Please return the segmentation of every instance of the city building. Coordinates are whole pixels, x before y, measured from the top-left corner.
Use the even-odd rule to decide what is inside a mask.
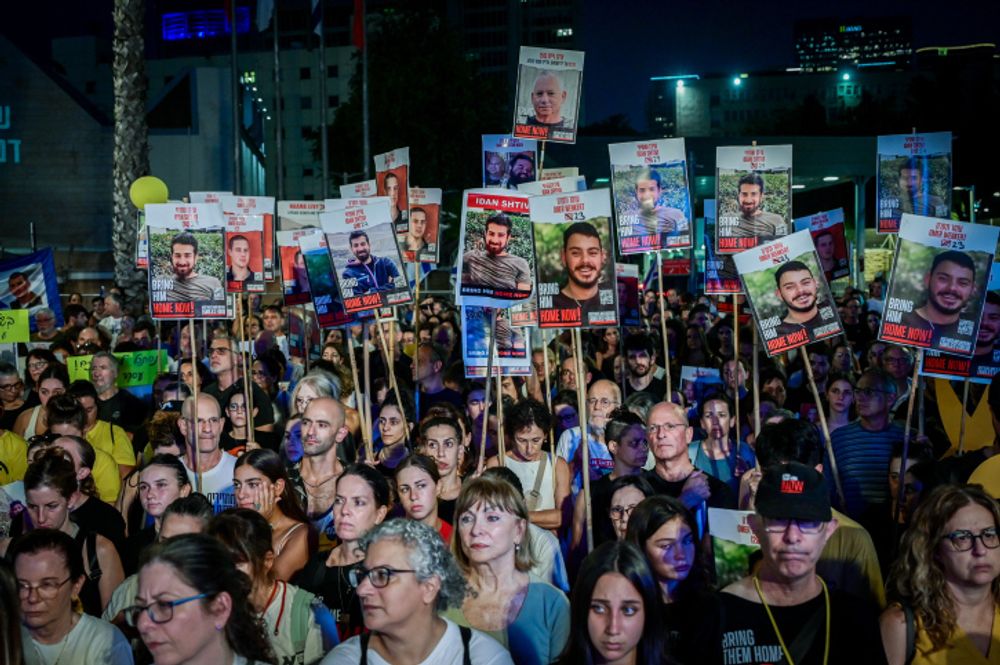
[[[912,53],[912,20],[908,17],[892,17],[849,20],[831,18],[796,22],[794,30],[794,46],[798,66],[804,71],[837,71],[845,67],[858,67],[889,66],[904,67],[909,64]]]

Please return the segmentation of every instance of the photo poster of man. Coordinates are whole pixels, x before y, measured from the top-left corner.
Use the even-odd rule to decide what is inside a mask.
[[[163,204],[147,204],[146,209],[150,253],[149,286],[151,315],[155,319],[214,318],[227,318],[227,301],[224,283],[226,272],[225,230],[226,224],[220,203],[167,203]]]
[[[437,263],[439,256],[440,215],[443,191],[439,188],[418,188],[410,187],[409,192],[410,216],[407,232],[402,238],[401,247],[404,261],[411,263]]]
[[[605,327],[618,325],[617,288],[615,273],[609,192],[605,189],[531,197],[530,213],[533,226],[538,284],[537,294],[540,328]]]
[[[572,177],[579,176],[579,167],[554,167],[552,168],[544,168],[540,170],[539,177],[540,180],[551,180],[566,177]]]
[[[262,217],[263,227],[262,233],[263,245],[263,281],[273,281],[275,277],[275,226],[274,222],[275,210],[275,198],[266,196],[224,196],[219,199],[224,215],[258,215]]]
[[[704,202],[704,228],[705,236],[703,249],[705,254],[705,293],[709,295],[722,295],[742,293],[742,285],[731,254],[716,254],[715,249],[716,217],[716,200],[707,198]]]
[[[404,147],[374,156],[374,161],[376,173],[376,196],[388,196],[390,204],[391,220],[394,226],[397,237],[401,238],[407,233],[409,214],[408,189],[410,185],[409,170],[409,147]]]
[[[919,348],[931,348],[947,354],[969,357],[975,354],[981,318],[1000,228],[902,213],[892,270],[878,339],[883,341]]]
[[[967,378],[973,383],[990,384],[994,376],[1000,372],[1000,264],[994,263],[991,272],[979,327],[974,355],[970,358],[950,355],[929,349],[924,352],[920,374],[950,379]]]
[[[300,305],[310,301],[310,288],[305,261],[299,243],[299,238],[304,235],[316,232],[320,229],[307,228],[288,231],[278,231],[276,235],[279,253],[284,301],[286,305]]]
[[[952,135],[949,131],[934,133],[879,136],[877,144],[877,233],[884,234],[898,232],[901,217],[903,213],[936,218],[949,218],[951,211],[952,179]]]
[[[307,228],[319,228],[319,214],[325,210],[325,202],[314,200],[289,200],[287,201],[277,201],[278,230],[289,231]]]
[[[850,275],[849,253],[845,230],[844,213],[843,208],[839,208],[795,219],[793,223],[795,231],[810,230],[827,282]]]
[[[516,137],[570,143],[575,143],[581,95],[584,53],[577,51],[520,46],[518,77],[512,135]]]
[[[341,185],[339,189],[341,197],[345,199],[351,198],[368,197],[376,196],[378,187],[377,180],[373,179],[345,185]]]
[[[772,357],[798,347],[842,333],[843,329],[835,302],[824,276],[809,231],[800,231],[734,255],[734,260],[767,353]]]
[[[587,190],[585,176],[566,176],[568,177],[541,181],[542,180],[523,183],[516,187],[519,192],[528,194],[534,196],[544,196],[567,192],[577,192]]]
[[[514,189],[520,184],[536,180],[536,165],[538,161],[537,141],[530,139],[524,139],[502,134],[494,135],[482,135],[483,173],[483,187]]]
[[[478,378],[486,376],[489,365],[489,353],[491,338],[490,326],[492,313],[492,308],[462,305],[463,359],[466,378]],[[502,375],[530,375],[531,371],[528,337],[524,331],[511,325],[509,319],[509,310],[500,308],[497,312],[495,331],[496,339],[493,366],[493,376]]]
[[[29,327],[31,332],[37,331],[36,316],[41,309],[50,308],[55,316],[54,325],[61,327],[64,321],[52,248],[45,248],[34,253],[9,259],[0,263],[0,310],[20,310],[25,309],[29,311]]]
[[[347,326],[353,324],[357,318],[346,312],[334,272],[325,234],[320,230],[316,229],[299,234],[297,240],[298,248],[308,275],[308,283],[315,286],[311,293],[311,298],[319,326],[324,329]]]
[[[710,393],[722,391],[723,387],[720,372],[718,368],[692,366],[681,366],[680,387],[688,404],[699,404]]]
[[[321,213],[320,220],[346,311],[351,313],[409,303],[412,297],[403,266],[392,222],[389,202],[384,197],[374,202]],[[315,299],[315,288],[310,280],[311,290]]]
[[[534,298],[530,298],[515,305],[509,307],[510,325],[513,327],[538,327],[538,312],[537,303]]]
[[[483,307],[507,307],[532,297],[536,274],[532,223],[530,219],[529,196],[492,189],[473,189],[464,191],[457,265],[462,267],[456,286],[456,302]]]
[[[639,289],[639,266],[627,263],[615,263],[617,291],[620,324],[624,327],[640,327],[642,323]]]
[[[692,246],[691,201],[688,184],[684,139],[661,139],[609,145],[612,186],[620,254],[625,255],[634,254],[669,248],[683,248]]]
[[[717,147],[716,167],[717,234],[715,251],[719,254],[734,254],[789,234],[792,206],[792,145],[773,145],[769,146]]]
[[[261,293],[265,291],[263,265],[263,239],[264,225],[263,216],[258,214],[226,213],[224,207],[224,215],[226,222],[225,242],[226,260],[226,292],[239,293]]]

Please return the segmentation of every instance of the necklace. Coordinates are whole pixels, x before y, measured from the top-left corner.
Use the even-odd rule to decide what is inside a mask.
[[[61,639],[62,644],[58,653],[55,659],[52,663],[52,665],[58,665],[60,662],[69,642],[69,636],[72,632],[76,624],[79,620],[80,616],[74,612],[71,618],[70,629],[65,636]],[[44,661],[38,649],[36,647],[36,652],[40,656],[39,660]],[[31,642],[34,642],[33,637]]]
[[[331,480],[335,479],[339,475],[335,472],[329,476],[322,480],[315,483],[312,483],[306,480],[305,476],[300,469],[299,476],[305,486],[311,488],[317,488],[327,483]]]
[[[763,605],[781,647],[783,653],[789,665],[795,665],[784,641],[770,608],[765,599],[760,584],[758,575],[754,574],[753,579],[754,586],[760,600]],[[830,642],[830,599],[828,589],[826,584],[822,577],[816,576],[819,580],[823,590],[825,605],[825,635],[823,665],[827,665],[828,661]]]

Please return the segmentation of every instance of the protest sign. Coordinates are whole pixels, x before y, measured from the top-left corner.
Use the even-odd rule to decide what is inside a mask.
[[[46,308],[53,310],[55,326],[62,326],[64,322],[53,252],[51,248],[46,248],[33,253],[16,257],[0,262],[0,310],[27,310],[29,314],[29,326],[32,333],[38,329],[35,318],[40,311]]]
[[[409,148],[399,148],[392,151],[374,156],[377,183],[376,192],[377,196],[385,196],[389,198],[391,219],[397,237],[402,238],[408,230],[409,209],[408,194],[408,189],[410,185],[409,170]]]
[[[716,253],[731,254],[755,247],[788,233],[792,207],[791,185],[792,169],[792,145],[777,145],[772,146],[718,147],[716,161],[716,200],[717,204]]]
[[[800,218],[794,220],[795,231],[804,230],[810,231],[827,282],[850,275],[849,254],[845,231],[844,212],[842,208],[831,210]]]
[[[759,543],[750,526],[748,519],[754,512],[714,508],[708,508],[708,518],[717,584],[730,584],[746,576],[750,571],[750,559],[754,552],[759,550]]]
[[[705,295],[721,295],[742,293],[742,286],[732,256],[728,254],[716,254],[715,250],[716,222],[716,201],[708,198],[704,203],[705,239],[704,243],[705,263]]]
[[[136,241],[136,258],[135,265],[137,269],[148,269],[148,236],[146,229],[145,215],[143,210],[137,210],[137,219],[136,230],[137,234]]]
[[[534,181],[536,177],[536,165],[538,161],[537,142],[530,139],[523,139],[501,134],[502,135],[482,135],[483,172],[483,186],[511,189],[515,189],[519,184]]]
[[[231,196],[234,194],[230,191],[202,191],[194,192],[189,192],[188,202],[193,203],[221,203],[222,197],[227,196]]]
[[[619,323],[616,301],[617,290],[614,269],[611,227],[611,208],[607,189],[536,196],[530,199],[530,213],[533,226],[538,284],[537,294],[540,328],[595,327],[614,326]]]
[[[584,191],[586,190],[586,181],[584,176],[568,176],[563,178],[546,180],[541,180],[523,183],[517,186],[519,192],[535,196],[544,196],[558,193]]]
[[[557,179],[565,177],[571,177],[579,176],[579,167],[554,167],[552,168],[542,168],[540,171],[540,175],[539,180],[543,181],[548,180]]]
[[[463,359],[466,378],[486,377],[488,366],[491,332],[490,327],[492,309],[473,306],[462,306]],[[498,309],[495,330],[496,335],[495,354],[493,362],[493,375],[528,375],[532,372],[527,339],[523,331],[510,325],[508,317],[508,310]]]
[[[625,255],[662,249],[688,247],[692,245],[691,206],[687,176],[684,139],[662,139],[609,145],[611,176],[620,253]]]
[[[147,350],[132,352],[116,352],[112,354],[120,361],[116,385],[121,388],[126,388],[152,385],[162,369],[167,367],[169,360],[167,350]],[[67,368],[70,381],[83,380],[90,380],[90,367],[93,355],[85,356],[71,356],[67,358]]]
[[[243,292],[260,293],[264,291],[263,250],[264,216],[260,214],[247,214],[240,212],[227,212],[227,204],[229,209],[235,209],[234,197],[223,197],[222,205],[226,223],[225,241],[226,259],[226,287],[228,292]]]
[[[400,239],[404,262],[434,263],[438,261],[442,191],[438,188],[415,188],[411,187],[409,191],[410,216],[407,233]]]
[[[345,311],[342,298],[334,274],[330,254],[324,233],[318,230],[300,234],[298,241],[311,288],[311,297],[319,327],[326,329],[354,324],[355,317]]]
[[[876,196],[878,209],[876,229],[878,233],[898,233],[901,215],[905,213],[928,217],[949,218],[951,210],[952,180],[952,136],[950,132],[878,136],[877,191]]]
[[[378,182],[374,179],[354,183],[340,186],[339,191],[342,198],[372,197],[378,195]]]
[[[581,93],[584,52],[576,51],[520,46],[518,77],[512,133],[515,137],[573,143],[576,139]]]
[[[24,309],[18,310],[6,310],[0,311],[0,344],[19,343],[27,342],[30,340],[29,311]]]
[[[823,276],[810,233],[806,231],[800,231],[735,255],[734,260],[765,348],[770,357],[843,332],[835,301]]]
[[[164,204],[149,204],[145,207],[150,250],[149,288],[151,315],[158,319],[203,318],[227,318],[227,302],[223,281],[226,277],[224,240],[225,222],[219,203],[182,204],[168,203]]]
[[[516,327],[538,327],[538,311],[536,299],[530,298],[512,306],[507,310],[510,315],[511,326]]]
[[[293,201],[277,201],[278,229],[287,231],[305,228],[319,228],[319,214],[325,210],[324,201],[309,200]]]
[[[640,306],[640,297],[638,288],[639,280],[639,265],[625,263],[615,263],[618,303],[620,324],[625,327],[637,327],[642,325],[642,320]]]
[[[989,384],[994,376],[1000,372],[1000,292],[1000,264],[993,263],[984,304],[974,353],[971,358],[943,354],[935,350],[929,349],[924,352],[920,374],[950,379],[967,378],[973,383]]]
[[[275,198],[264,196],[221,196],[220,201],[223,211],[227,218],[233,215],[252,216],[260,216],[262,220],[262,232],[263,280],[272,281],[275,277],[275,226],[274,222],[275,206]]]
[[[456,300],[463,304],[490,307],[505,307],[531,297],[535,280],[535,263],[532,227],[529,217],[529,196],[492,189],[473,190],[464,191],[458,261],[461,271],[456,287]]]
[[[680,389],[689,405],[700,404],[709,393],[722,391],[723,387],[719,368],[688,366],[682,366],[680,378]]]
[[[298,239],[302,236],[316,232],[319,229],[307,228],[286,231],[278,231],[276,235],[279,253],[284,299],[286,305],[299,305],[310,301],[310,289],[307,270]]]
[[[942,220],[902,213],[892,271],[879,336],[883,341],[919,348],[932,348],[945,353],[969,357],[975,353],[984,301],[1000,228],[990,226]]]
[[[349,313],[408,303],[411,299],[409,286],[404,273],[392,222],[389,202],[383,198],[373,203],[324,212],[319,217],[324,232],[345,309]]]

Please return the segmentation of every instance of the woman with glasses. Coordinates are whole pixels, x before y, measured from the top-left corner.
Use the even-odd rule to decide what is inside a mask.
[[[266,519],[272,530],[273,573],[277,580],[288,580],[307,563],[311,552],[309,521],[294,489],[288,478],[286,467],[277,453],[263,448],[242,454],[237,460],[234,472],[234,487],[237,504],[240,508],[252,509]]]
[[[10,430],[14,425],[18,416],[23,411],[31,407],[26,404],[24,387],[24,383],[15,366],[6,362],[0,362],[0,430]]]
[[[933,490],[916,510],[910,527],[903,536],[900,552],[888,579],[888,594],[894,602],[881,616],[882,637],[889,665],[963,663],[996,663],[1000,641],[1000,506],[978,486],[943,485]]]
[[[436,464],[439,478],[437,484],[437,512],[440,519],[450,525],[454,525],[454,509],[462,484],[462,471],[465,461],[465,449],[461,427],[462,419],[430,414],[420,424],[420,449],[422,453],[433,459]]]
[[[841,427],[848,425],[853,419],[854,395],[854,385],[849,374],[831,374],[827,382],[826,396],[828,405],[827,422],[829,433],[833,432]]]
[[[28,392],[25,402],[26,406],[31,407],[37,406],[40,402],[38,392],[38,387],[41,374],[51,366],[60,364],[55,356],[47,349],[37,348],[29,351],[25,361],[25,371],[23,383]]]
[[[157,454],[139,471],[138,498],[145,515],[153,520],[152,524],[140,530],[131,532],[127,538],[123,555],[123,566],[126,574],[132,574],[136,572],[142,550],[155,542],[161,526],[162,515],[169,505],[178,498],[188,496],[193,490],[185,467],[178,457],[167,454]]]
[[[87,576],[79,548],[73,538],[59,530],[40,528],[21,536],[11,545],[8,554],[14,568],[23,628],[21,633],[24,661],[27,665],[45,664],[58,665],[130,665],[134,662],[130,645],[120,631],[102,619],[73,611],[73,600],[81,591]]]
[[[231,393],[228,400],[222,408],[226,419],[226,424],[220,437],[220,447],[227,452],[235,456],[242,454],[245,450],[252,450],[256,448],[277,449],[277,435],[273,432],[265,432],[254,429],[254,441],[252,445],[248,440],[249,430],[248,425],[257,414],[259,410],[255,404],[252,416],[248,416],[247,410],[246,395],[241,390]]]
[[[539,665],[553,662],[562,653],[569,635],[569,603],[564,594],[555,587],[528,574],[534,563],[530,534],[527,507],[520,493],[506,480],[484,476],[469,481],[464,485],[456,506],[458,522],[452,544],[453,555],[471,590],[459,609],[447,615],[458,623],[486,632],[509,648],[514,662],[520,665]]]
[[[460,626],[440,614],[447,609],[461,604],[466,595],[466,584],[453,558],[434,530],[427,525],[409,520],[393,519],[375,528],[358,543],[364,555],[363,562],[351,570],[351,581],[361,599],[365,626],[371,632],[350,639],[337,647],[323,660],[323,665],[382,665],[405,662],[492,665],[506,665],[512,662],[509,653],[494,640],[478,631]]]
[[[249,601],[266,626],[266,635],[279,662],[301,663],[307,665],[318,662],[337,641],[335,624],[329,611],[315,595],[277,578],[274,572],[275,559],[270,525],[261,515],[252,510],[237,508],[228,510],[216,516],[210,523],[207,533],[216,538],[225,546],[236,565],[251,581]],[[329,644],[324,644],[323,623],[330,629]]]
[[[551,418],[545,404],[529,399],[515,405],[504,414],[504,423],[508,444],[503,465],[512,470],[518,477],[524,490],[530,522],[542,528],[556,530],[561,529],[563,518],[563,505],[570,496],[570,471],[568,463],[561,457],[543,450],[543,445],[548,443],[551,426]],[[486,467],[501,466],[501,460],[495,455],[486,462]]]
[[[708,578],[698,535],[698,527],[692,514],[679,499],[658,494],[644,500],[633,510],[628,522],[626,539],[643,551],[659,587],[659,596],[664,605],[663,627],[665,627],[669,654],[680,662],[698,662],[698,654],[712,634],[711,618],[717,616],[716,605],[708,587]]]
[[[625,475],[614,479],[609,486],[610,495],[607,514],[611,524],[611,531],[617,540],[625,540],[627,529],[632,512],[642,501],[655,493],[652,487],[641,475]]]
[[[75,541],[77,551],[82,552],[84,579],[78,593],[84,612],[99,617],[108,603],[114,590],[125,579],[119,555],[110,540],[93,531],[83,531],[68,517],[75,506],[70,504],[77,494],[78,482],[73,461],[60,449],[56,448],[42,452],[27,469],[24,480],[27,512],[34,529],[54,529],[64,532]],[[0,553],[7,550],[11,540],[0,541]]]
[[[396,469],[395,484],[399,502],[406,518],[421,522],[436,530],[447,544],[451,542],[452,525],[438,517],[438,491],[440,476],[435,460],[421,453],[415,453],[408,456]]]
[[[18,417],[13,428],[14,432],[26,440],[40,434],[44,434],[47,430],[46,416],[44,407],[52,396],[65,393],[69,384],[68,373],[62,365],[54,364],[41,369],[33,388],[38,400],[37,405],[30,409],[22,412]]]
[[[381,446],[376,455],[376,469],[388,479],[392,479],[403,460],[409,455],[412,445],[412,433],[415,421],[414,407],[407,393],[400,393],[402,404],[396,399],[396,395],[391,393],[382,401],[378,411],[377,424],[381,442]]]
[[[184,534],[166,540],[152,547],[147,553],[140,571],[136,604],[126,610],[126,621],[136,628],[157,665],[177,665],[209,663],[241,665],[277,662],[265,632],[266,628],[250,603],[250,579],[236,568],[230,553],[216,538],[202,534]]]
[[[341,543],[327,553],[321,552],[314,556],[292,581],[297,585],[323,598],[324,603],[333,613],[341,640],[360,633],[363,627],[359,601],[349,581],[348,573],[364,556],[358,548],[358,542],[365,534],[384,520],[389,509],[390,489],[387,481],[382,474],[366,464],[354,464],[347,467],[336,481],[333,514],[336,534]]]

